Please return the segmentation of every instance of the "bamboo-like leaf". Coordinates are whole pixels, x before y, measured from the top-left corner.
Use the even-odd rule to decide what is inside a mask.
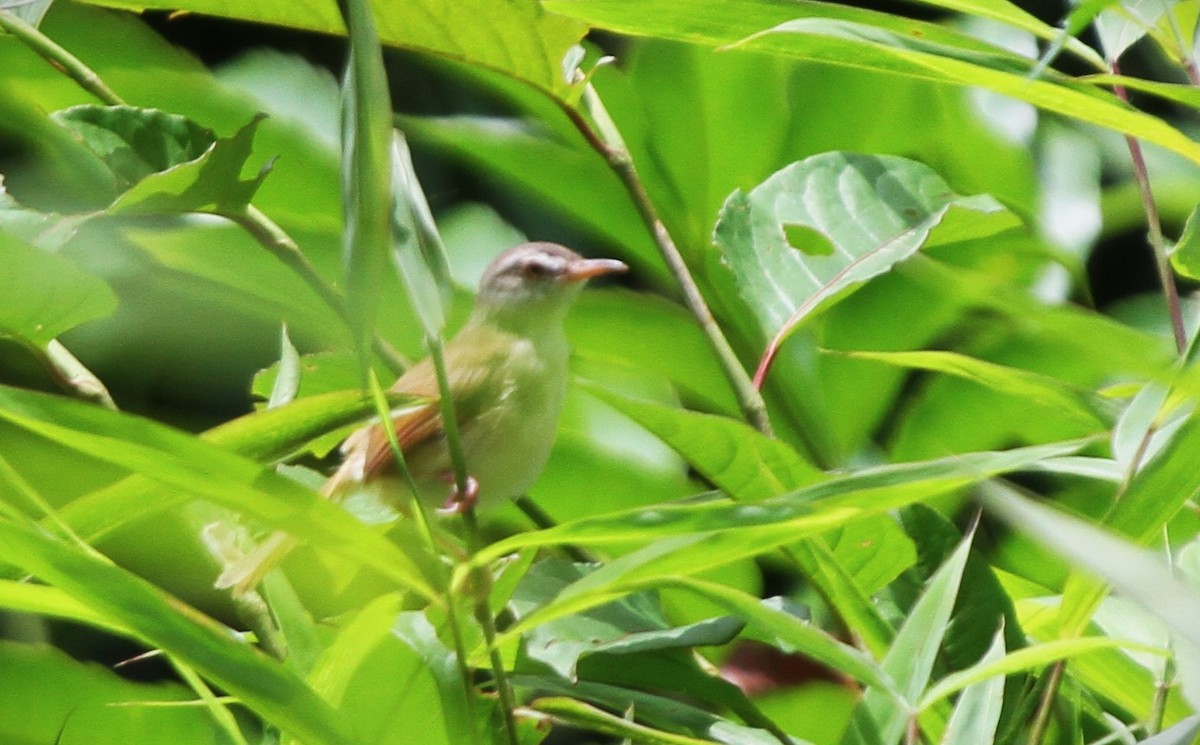
[[[760,553],[815,532],[823,532],[869,512],[887,510],[966,486],[1002,473],[1026,468],[1044,459],[1070,454],[1087,444],[1081,441],[1019,448],[1007,451],[972,453],[935,460],[878,467],[820,482],[781,496],[746,505],[721,500],[695,504],[658,505],[584,519],[543,530],[515,535],[482,548],[473,561],[482,565],[524,548],[567,544],[604,545],[684,537],[694,541],[706,536],[722,548],[721,562]],[[712,564],[679,568],[684,574],[719,564],[716,553],[707,555]],[[633,560],[625,568],[640,567]]]
[[[615,715],[572,698],[563,697],[539,698],[533,703],[532,708],[549,715],[567,724],[646,745],[704,745],[712,740],[703,740],[654,729]]]
[[[888,691],[872,688],[867,690],[855,712],[843,743],[853,743],[859,732],[877,732],[881,743],[897,742],[913,714],[913,703],[919,699],[928,682],[952,612],[962,576],[970,550],[971,540],[969,535],[929,582],[921,597],[909,612],[881,665],[882,672],[894,681],[900,694],[900,699]]]
[[[127,571],[28,529],[0,521],[0,557],[7,563],[14,564],[55,586],[97,612],[114,619],[149,644],[168,652],[238,697],[249,707],[310,743],[354,743],[351,726],[340,718],[301,680],[239,640],[228,630]]]
[[[398,547],[314,493],[256,463],[216,446],[148,420],[63,399],[0,386],[0,419],[71,449],[121,467],[169,487],[171,505],[199,497],[247,513],[298,536],[340,552],[374,568],[402,586],[432,598],[436,595],[412,561]],[[62,510],[59,515],[87,539],[92,534],[76,523],[70,510]],[[121,499],[146,498],[146,491],[125,491],[119,485]],[[128,515],[107,517],[107,525],[127,519]]]
[[[1137,601],[1165,622],[1172,632],[1194,645],[1200,646],[1200,631],[1194,622],[1200,615],[1200,587],[1180,579],[1151,552],[1113,533],[1019,496],[1011,490],[996,487],[982,493],[980,498],[986,508],[1020,531],[1029,535],[1045,547],[1069,560],[1073,564],[1106,581],[1123,594]]]
[[[1023,671],[1045,668],[1055,662],[1107,649],[1128,649],[1162,655],[1168,651],[1109,637],[1084,637],[1080,638],[1053,640],[1004,654],[1001,649],[1001,656],[987,656],[974,666],[948,675],[940,680],[925,693],[917,707],[922,710],[967,688],[993,678],[1003,680],[1004,676]]]
[[[682,577],[675,580],[668,580],[668,584],[686,589],[717,603],[750,623],[746,634],[776,646],[786,653],[799,653],[852,677],[864,684],[894,691],[894,686],[880,671],[876,663],[854,647],[839,641],[811,622],[790,612],[782,598],[761,599],[732,587],[692,577]]]
[[[997,676],[979,681],[968,687],[956,704],[942,740],[942,745],[969,745],[993,741],[1002,710],[1004,686],[1004,677]],[[1005,650],[1003,629],[998,629],[992,643],[980,664],[991,663],[1003,656]]]
[[[1050,410],[1066,414],[1087,425],[1099,426],[1105,423],[1100,415],[1104,402],[1092,393],[1046,375],[982,360],[954,352],[934,350],[905,352],[876,352],[858,351],[839,353],[854,358],[871,360],[896,366],[944,373],[968,380],[1013,397],[1036,402]]]
[[[350,35],[350,55],[342,85],[342,191],[345,220],[343,235],[343,265],[346,298],[364,389],[370,364],[371,341],[388,261],[393,206],[392,183],[392,148],[391,104],[378,36],[368,0],[348,0],[339,3]]]

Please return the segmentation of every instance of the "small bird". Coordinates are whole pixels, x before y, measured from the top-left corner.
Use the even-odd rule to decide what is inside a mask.
[[[533,241],[502,252],[485,270],[470,319],[444,348],[445,363],[472,494],[451,493],[445,511],[463,511],[478,497],[490,501],[519,496],[533,484],[549,456],[566,390],[569,352],[563,320],[587,278],[627,271],[627,265],[614,259],[587,259],[561,245]],[[389,390],[421,399],[419,404],[394,411],[390,422],[422,499],[444,492],[452,481],[452,466],[445,440],[435,368],[427,357],[402,374]],[[410,491],[399,473],[382,423],[373,423],[354,432],[341,446],[343,462],[320,490],[324,497],[338,502],[357,489],[376,485],[398,500]],[[215,586],[242,595],[256,587],[298,542],[280,530],[218,576]]]

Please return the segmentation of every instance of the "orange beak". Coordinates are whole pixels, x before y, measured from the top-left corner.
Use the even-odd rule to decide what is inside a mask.
[[[600,276],[628,271],[628,266],[619,260],[611,259],[580,259],[570,263],[562,277],[564,281],[571,282],[581,281]]]

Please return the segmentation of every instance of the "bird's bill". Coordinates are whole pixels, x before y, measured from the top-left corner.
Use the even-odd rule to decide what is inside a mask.
[[[628,271],[628,265],[616,259],[578,259],[569,264],[563,276],[566,281],[571,282],[586,280],[594,277]]]

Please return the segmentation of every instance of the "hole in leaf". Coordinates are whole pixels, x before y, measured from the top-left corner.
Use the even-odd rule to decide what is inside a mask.
[[[824,234],[806,225],[793,223],[786,223],[782,226],[785,237],[789,245],[805,255],[817,257],[822,256],[830,256],[834,254],[834,246]]]

